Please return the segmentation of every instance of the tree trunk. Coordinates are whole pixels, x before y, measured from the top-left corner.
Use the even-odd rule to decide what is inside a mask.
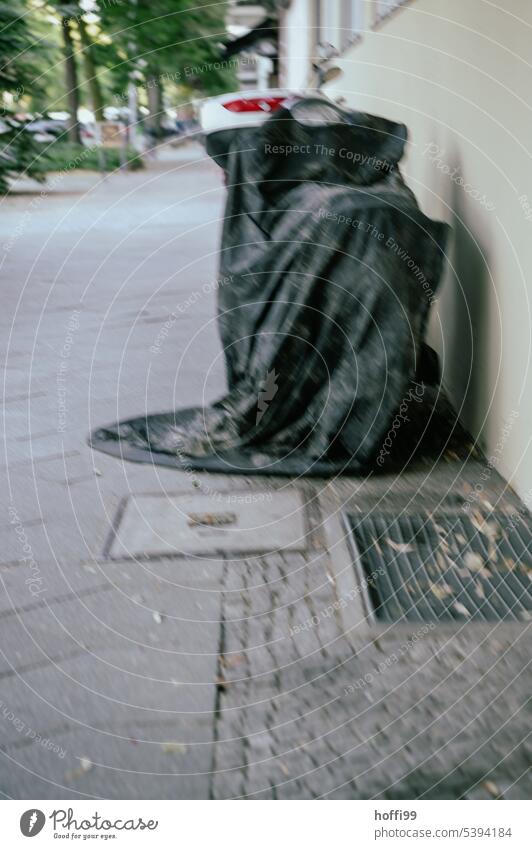
[[[97,76],[97,72],[93,54],[93,43],[87,31],[86,24],[81,16],[78,20],[78,28],[83,49],[85,73],[86,80],[89,88],[91,104],[94,114],[96,122],[103,121],[103,115],[104,105],[100,82]]]
[[[156,72],[150,72],[147,76],[147,93],[149,113],[149,117],[146,123],[154,138],[158,139],[162,137],[162,118],[163,102],[160,75]]]
[[[75,143],[81,143],[79,127],[77,116],[79,105],[79,94],[77,70],[74,52],[74,47],[70,27],[70,18],[66,15],[62,17],[61,23],[63,36],[63,45],[65,60],[65,81],[67,93],[68,109],[70,116],[68,120],[68,141]]]

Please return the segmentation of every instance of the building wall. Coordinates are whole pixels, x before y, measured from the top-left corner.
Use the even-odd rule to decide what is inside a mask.
[[[269,80],[273,67],[271,59],[261,55],[250,49],[234,59],[235,63],[240,58],[240,65],[236,73],[240,90],[258,89],[262,90],[269,88]],[[257,25],[266,18],[267,12],[263,5],[255,3],[239,4],[234,0],[229,1],[225,22],[227,33],[234,37],[239,37]]]
[[[227,10],[226,21],[229,25],[233,25],[247,29],[250,29],[258,24],[261,20],[265,18],[267,13],[264,7],[259,3],[253,3],[239,4],[234,0],[230,0]]]
[[[290,7],[281,13],[280,42],[280,84],[284,87],[294,90],[304,89],[307,85],[311,71],[312,47],[315,36],[313,24],[312,5],[311,0],[292,0]]]
[[[453,227],[447,270],[438,304],[433,310],[429,339],[443,358],[444,382],[465,424],[479,440],[497,468],[532,506],[532,452],[529,447],[532,434],[531,316],[532,288],[532,3],[528,0],[412,0],[372,29],[374,1],[365,0],[365,29],[362,41],[333,61],[345,72],[328,87],[328,93],[353,107],[404,122],[409,127],[410,140],[404,166],[405,175],[427,215],[448,221]]]

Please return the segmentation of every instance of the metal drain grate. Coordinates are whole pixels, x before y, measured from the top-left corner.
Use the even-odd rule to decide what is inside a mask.
[[[401,515],[397,517],[377,513],[369,515],[345,514],[359,580],[368,606],[368,613],[383,621],[488,621],[532,619],[532,533],[524,521],[513,522],[503,513],[481,516],[476,510],[472,516],[461,511],[453,513]]]

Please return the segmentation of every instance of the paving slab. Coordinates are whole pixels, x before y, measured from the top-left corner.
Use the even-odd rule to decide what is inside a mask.
[[[111,557],[146,556],[218,552],[259,552],[270,553],[284,549],[301,549],[306,547],[306,520],[302,496],[295,490],[274,493],[256,491],[252,493],[235,491],[222,498],[216,495],[136,495],[129,498],[119,519],[119,524],[110,548]]]

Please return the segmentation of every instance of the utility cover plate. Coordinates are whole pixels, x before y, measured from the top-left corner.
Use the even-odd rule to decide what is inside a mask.
[[[303,501],[300,493],[293,489],[289,491],[216,493],[212,495],[196,494],[156,495],[135,495],[128,498],[110,547],[109,556],[116,558],[225,553],[271,553],[282,549],[301,550],[307,548],[307,526]]]
[[[441,513],[392,516],[381,514],[361,515],[347,514],[346,519],[358,578],[366,600],[369,615],[384,621],[467,621],[532,620],[532,535],[529,525],[521,518],[512,518],[499,512],[485,516],[474,510],[471,515],[463,511]]]

